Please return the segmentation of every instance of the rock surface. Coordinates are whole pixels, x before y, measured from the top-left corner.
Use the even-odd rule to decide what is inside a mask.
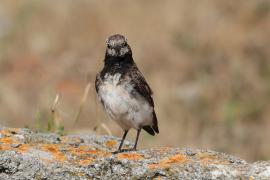
[[[22,129],[0,128],[0,179],[156,179],[251,179],[270,179],[270,162],[258,162],[249,164],[243,160],[237,158],[226,154],[207,150],[199,150],[172,148],[167,148],[140,150],[136,152],[130,152],[115,154],[109,153],[117,148],[120,139],[111,136],[77,135],[61,136],[54,134],[46,134],[33,132],[28,129]],[[128,143],[124,144],[126,148],[133,145]]]

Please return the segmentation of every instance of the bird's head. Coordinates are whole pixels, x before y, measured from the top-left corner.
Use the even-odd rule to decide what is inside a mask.
[[[131,55],[132,53],[131,49],[127,43],[127,39],[122,35],[118,34],[114,34],[116,35],[109,36],[106,41],[107,46],[106,51],[106,55],[112,57],[123,57],[127,55]]]

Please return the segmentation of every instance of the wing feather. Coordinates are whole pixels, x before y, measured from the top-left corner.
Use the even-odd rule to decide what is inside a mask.
[[[134,65],[131,69],[130,73],[131,79],[131,83],[132,83],[134,88],[141,96],[145,98],[148,103],[154,108],[154,102],[152,97],[153,93],[150,87],[147,83],[141,72],[138,69],[136,65]],[[153,134],[152,131],[148,130],[146,130],[150,128],[150,127],[157,133],[159,133],[158,124],[158,123],[155,111],[153,109],[153,115],[152,113],[153,119],[153,125],[149,127],[145,128],[144,129],[151,134]]]

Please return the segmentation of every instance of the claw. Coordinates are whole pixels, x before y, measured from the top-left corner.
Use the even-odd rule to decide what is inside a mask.
[[[133,148],[129,149],[123,149],[112,152],[112,154],[116,154],[126,152],[137,151],[136,148]]]
[[[116,154],[121,153],[121,150],[116,150],[118,151],[113,151],[112,154]]]

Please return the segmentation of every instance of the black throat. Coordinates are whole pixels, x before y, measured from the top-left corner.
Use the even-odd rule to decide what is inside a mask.
[[[134,65],[134,61],[132,57],[132,55],[128,54],[122,57],[118,57],[110,56],[106,54],[105,57],[104,64],[105,62],[103,70],[101,72],[101,77],[103,78],[106,73],[113,75],[117,73],[124,74]]]

